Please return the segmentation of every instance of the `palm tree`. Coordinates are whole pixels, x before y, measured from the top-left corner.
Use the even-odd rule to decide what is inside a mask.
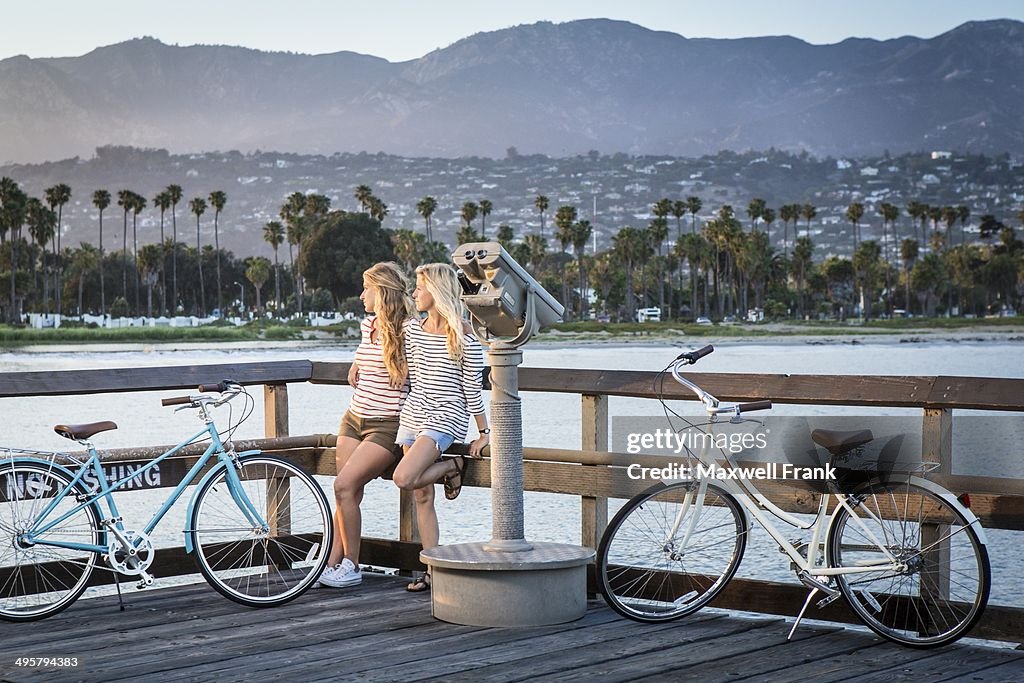
[[[662,262],[662,247],[668,235],[668,224],[667,219],[656,212],[656,218],[651,221],[647,229],[651,244],[655,247],[657,255],[657,275],[659,299],[659,309],[665,316],[664,276]]]
[[[270,221],[265,226],[263,232],[263,239],[273,248],[274,258],[275,293],[276,313],[280,316],[281,304],[278,252],[280,245],[285,241],[285,233],[283,225],[278,221]]]
[[[540,237],[544,239],[545,219],[545,214],[549,207],[549,198],[544,195],[537,195],[534,201],[534,205],[540,215]]]
[[[100,189],[93,192],[92,201],[94,205],[98,210],[99,224],[99,256],[100,294],[101,304],[100,308],[101,316],[106,316],[105,301],[104,268],[103,260],[104,256],[103,245],[103,211],[108,208],[111,202],[111,194],[106,190]]]
[[[389,211],[387,204],[377,197],[371,197],[369,207],[369,215],[377,221],[382,223],[385,217],[388,215]]]
[[[47,276],[46,257],[46,245],[53,242],[55,246],[55,228],[57,221],[56,213],[52,209],[48,209],[37,197],[30,197],[26,205],[26,219],[31,239],[40,248],[39,260],[34,255],[31,260],[33,287],[37,287],[37,263],[41,262],[43,266],[43,305],[46,313],[50,313],[49,302],[49,280]],[[40,312],[44,312],[40,306]],[[38,297],[37,293],[33,298]]]
[[[752,232],[757,230],[757,222],[762,216],[763,212],[766,207],[766,203],[764,199],[759,198],[755,198],[750,201],[746,210],[747,215],[751,218],[752,224]]]
[[[686,200],[687,211],[691,214],[691,234],[696,234],[696,229],[695,225],[697,213],[702,209],[702,200],[696,196],[688,196]]]
[[[432,214],[436,211],[437,205],[437,200],[431,196],[426,196],[417,203],[416,208],[417,212],[425,219],[425,235],[428,242],[433,242],[432,229]]]
[[[359,203],[364,212],[369,212],[370,204],[370,200],[373,196],[372,189],[366,185],[358,185],[354,192],[354,196]]]
[[[784,259],[788,259],[788,225],[791,220],[795,220],[798,216],[798,212],[794,213],[794,204],[783,204],[779,209],[779,218],[783,221],[784,227],[783,250]]]
[[[20,188],[14,180],[8,177],[3,177],[0,181],[0,235],[9,233],[11,242],[10,277],[10,308],[8,312],[9,321],[13,323],[19,319],[17,307],[17,298],[18,244],[21,240],[21,233],[26,217],[28,197]]]
[[[634,269],[643,257],[643,251],[647,248],[646,239],[640,230],[631,226],[625,226],[612,238],[613,248],[613,253],[617,262],[622,265],[626,276],[626,308],[627,320],[631,322],[635,321],[634,306],[634,288],[633,281]]]
[[[911,310],[910,299],[910,272],[919,254],[919,244],[916,239],[908,238],[902,241],[900,245],[900,250],[901,260],[904,272],[905,296],[905,304],[907,312]]]
[[[253,285],[256,292],[256,307],[258,312],[262,309],[261,299],[261,290],[266,281],[269,277],[270,271],[270,264],[269,260],[261,256],[252,258],[245,272],[245,276]]]
[[[163,260],[162,245],[152,244],[144,245],[138,256],[136,264],[138,270],[142,271],[142,276],[147,288],[147,317],[152,317],[152,310],[153,286],[157,283],[161,264]]]
[[[847,219],[853,226],[854,252],[857,250],[859,242],[859,223],[864,214],[865,210],[863,204],[856,202],[850,204],[847,208],[845,215]]]
[[[77,309],[78,315],[82,315],[83,311],[83,304],[84,284],[88,273],[94,269],[100,262],[100,255],[96,248],[85,242],[82,247],[73,253],[71,264],[71,269],[77,281]]]
[[[964,244],[964,230],[965,224],[970,216],[970,209],[965,205],[959,205],[957,208],[958,217],[960,224],[960,243],[962,247]],[[1020,216],[1024,216],[1024,211],[1017,215]],[[1021,218],[1022,222],[1024,222],[1024,218]]]
[[[209,204],[214,209],[215,229],[215,244],[214,246],[216,258],[217,286],[217,306],[220,317],[223,317],[222,292],[221,270],[219,242],[219,215],[225,206],[227,199],[226,193],[222,191],[219,190],[210,192],[209,197]]]
[[[557,209],[554,220],[557,230],[556,236],[561,246],[561,252],[566,255],[568,247],[572,242],[572,227],[577,219],[577,211],[575,207],[568,205],[563,205]],[[565,268],[560,268],[562,279],[562,302],[567,312],[571,310],[571,304],[569,297],[567,274]]]
[[[584,262],[584,256],[586,245],[592,234],[592,226],[589,220],[581,220],[573,224],[571,231],[572,245],[577,257],[577,267],[579,278],[580,304],[580,319],[586,319],[588,303],[588,295],[586,285],[588,278]]]
[[[809,237],[810,223],[812,219],[816,217],[817,212],[815,207],[809,203],[805,203],[801,208],[801,216],[807,221],[805,233],[805,236]]]
[[[205,317],[206,313],[205,304],[205,288],[202,264],[202,248],[200,232],[200,218],[207,208],[207,203],[202,197],[196,197],[191,200],[189,204],[190,211],[195,215],[196,219],[197,241],[197,256],[200,291],[200,295],[197,310],[201,317]]]
[[[486,241],[486,229],[485,225],[486,219],[491,213],[493,209],[493,205],[491,201],[483,198],[479,203],[479,211],[481,218],[481,231],[480,235],[482,241]]]
[[[475,202],[467,201],[462,205],[461,212],[461,218],[464,222],[464,227],[468,230],[472,230],[472,224],[478,215],[479,211],[479,207]]]
[[[123,209],[123,229],[122,252],[122,297],[127,302],[127,219],[132,207],[134,204],[133,198],[134,194],[130,189],[123,189],[118,191],[118,198],[117,205]]]
[[[153,199],[153,205],[160,210],[160,244],[162,249],[166,248],[164,229],[164,224],[165,212],[171,206],[170,195],[166,190],[156,194]],[[166,301],[165,254],[160,260],[159,274],[161,297],[161,311],[166,314],[167,310]]]
[[[133,233],[133,259],[137,261],[138,256],[137,233],[137,220],[138,214],[147,206],[147,200],[142,196],[136,193],[132,193]],[[136,313],[140,313],[139,292],[140,287],[139,268],[136,262],[136,280],[135,303],[135,309]]]
[[[177,261],[178,245],[176,229],[176,204],[181,201],[183,195],[183,191],[180,185],[172,184],[165,189],[171,204],[172,217],[172,307],[176,313],[179,302],[176,273],[177,271]]]
[[[676,220],[677,224],[677,241],[681,238],[682,234],[681,229],[681,219],[687,212],[687,207],[686,203],[680,200],[676,200],[672,202],[671,213]]]
[[[547,244],[547,240],[538,234],[530,233],[525,236],[524,241],[528,248],[529,252],[529,263],[535,275],[543,263],[546,256]]]
[[[776,212],[772,208],[764,207],[761,212],[761,221],[765,224],[768,241],[769,246],[771,242],[771,225],[776,219]]]
[[[507,224],[500,224],[497,233],[497,240],[506,251],[511,252],[513,249],[514,232],[512,227]]]
[[[62,311],[61,301],[62,297],[62,291],[63,270],[61,264],[61,248],[62,210],[64,205],[71,200],[72,192],[70,186],[60,183],[48,188],[44,192],[47,202],[50,206],[51,212],[56,206],[57,214],[55,252],[55,287],[56,311],[59,315]]]
[[[286,238],[288,243],[290,268],[293,280],[293,290],[295,294],[299,312],[302,312],[302,293],[300,287],[299,276],[295,267],[295,262],[293,250],[293,246],[301,248],[302,240],[304,236],[304,223],[302,214],[305,209],[306,201],[305,195],[300,192],[294,192],[288,196],[281,208],[279,214],[286,227]],[[364,185],[357,189],[357,199],[361,188],[370,189]],[[372,195],[370,192],[366,197],[367,202]]]

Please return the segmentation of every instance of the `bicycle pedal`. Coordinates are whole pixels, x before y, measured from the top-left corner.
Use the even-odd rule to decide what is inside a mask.
[[[828,606],[833,602],[837,600],[841,597],[841,593],[835,591],[835,593],[828,595],[820,600],[816,604],[817,608],[821,609]]]

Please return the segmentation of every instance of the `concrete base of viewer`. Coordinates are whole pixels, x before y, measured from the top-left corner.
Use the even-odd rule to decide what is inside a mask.
[[[593,560],[595,553],[589,548],[564,544],[534,542],[532,550],[517,552],[497,552],[484,550],[485,543],[469,543],[440,546],[421,553],[420,559],[431,568],[432,590],[432,614],[439,620],[463,625],[484,626],[537,626],[569,622],[583,617],[586,610],[586,565]]]

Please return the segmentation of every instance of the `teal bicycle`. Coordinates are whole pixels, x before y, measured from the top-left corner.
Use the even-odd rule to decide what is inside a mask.
[[[184,543],[204,578],[215,590],[233,601],[252,607],[278,606],[297,597],[314,584],[325,567],[332,539],[331,511],[326,496],[315,479],[293,463],[258,451],[236,452],[230,436],[251,413],[254,401],[240,384],[226,380],[217,385],[200,385],[198,394],[164,399],[162,405],[195,408],[205,427],[190,438],[117,481],[108,481],[102,467],[102,460],[89,438],[117,427],[113,422],[55,426],[55,432],[86,447],[88,456],[0,447],[0,620],[29,621],[52,616],[72,604],[90,584],[90,576],[97,567],[138,579],[138,589],[152,585],[155,579],[149,571],[156,555],[151,535],[188,486],[197,483],[185,516]],[[138,479],[190,444],[208,438],[209,445],[149,521],[142,528],[126,526],[111,494]],[[246,398],[240,419],[221,437],[210,411],[240,396]]]

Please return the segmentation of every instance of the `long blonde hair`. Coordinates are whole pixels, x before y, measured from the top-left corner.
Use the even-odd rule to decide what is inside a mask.
[[[462,290],[453,267],[444,263],[423,264],[416,268],[416,276],[422,276],[422,284],[434,300],[434,308],[447,324],[446,340],[449,358],[456,363],[461,363],[465,352],[464,325],[466,310],[460,298]]]
[[[393,262],[380,262],[367,269],[363,274],[364,282],[374,290],[374,310],[377,322],[376,327],[382,346],[384,364],[388,372],[391,385],[396,388],[403,384],[408,374],[408,368],[404,350],[403,323],[413,315],[414,305],[409,293],[409,283],[401,267]]]

